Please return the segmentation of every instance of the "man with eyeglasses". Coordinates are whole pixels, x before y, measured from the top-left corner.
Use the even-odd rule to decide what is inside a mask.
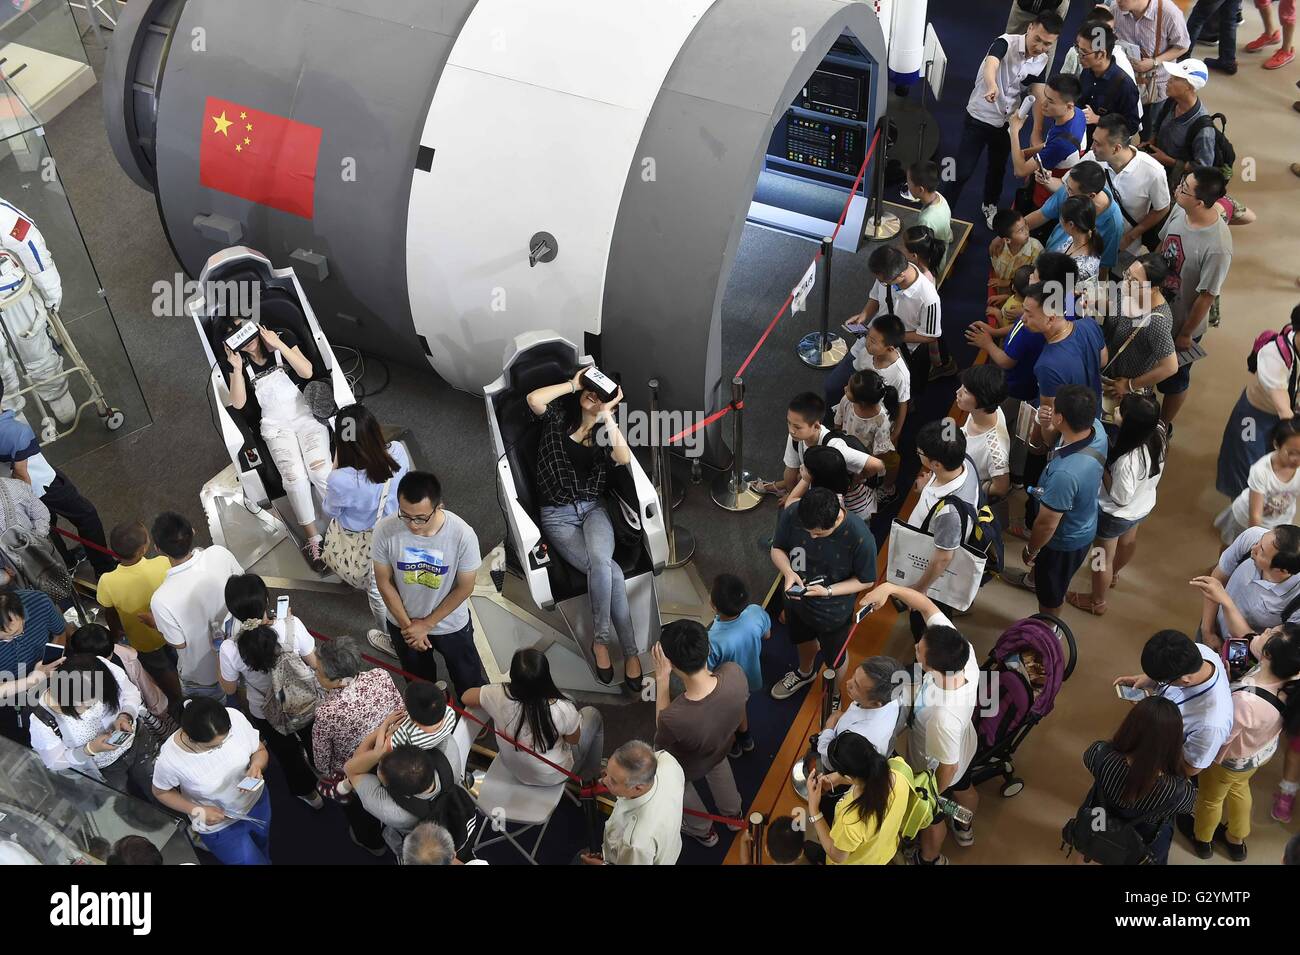
[[[1121,67],[1115,58],[1116,38],[1113,28],[1103,23],[1092,22],[1083,24],[1076,37],[1076,48],[1082,68],[1079,76],[1081,91],[1076,103],[1084,112],[1090,137],[1101,116],[1116,114],[1123,117],[1131,129],[1139,128],[1141,112],[1139,91],[1135,82]]]
[[[443,507],[440,481],[431,473],[411,470],[402,479],[398,487],[398,513],[382,519],[374,528],[372,554],[377,585],[386,607],[388,636],[404,669],[433,683],[439,679],[433,652],[435,648],[444,658],[458,696],[487,682],[475,644],[468,603],[481,561],[478,538],[468,523]],[[386,651],[380,631],[371,631],[371,643]]]
[[[40,591],[21,589],[0,593],[0,698],[8,700],[10,681],[19,681],[26,685],[28,677],[46,657],[46,643],[64,643],[74,628],[66,622],[51,599]],[[17,710],[10,701],[0,707],[0,735],[24,746],[30,745],[27,725],[18,719]],[[58,652],[51,650],[50,658],[61,656]]]

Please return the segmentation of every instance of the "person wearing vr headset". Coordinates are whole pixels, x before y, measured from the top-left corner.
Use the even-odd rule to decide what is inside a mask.
[[[289,503],[306,539],[301,549],[304,559],[317,574],[327,571],[322,554],[322,535],[317,526],[312,488],[324,498],[331,466],[329,429],[316,418],[301,389],[315,376],[312,361],[303,354],[294,335],[290,331],[277,332],[264,325],[257,325],[255,333],[246,332],[247,320],[228,316],[221,319],[217,331],[222,341],[229,370],[228,385],[232,408],[242,411],[249,402],[249,384],[260,413],[260,432],[279,474]]]
[[[615,535],[604,498],[612,467],[631,463],[631,452],[612,412],[622,398],[622,389],[593,367],[579,369],[570,380],[533,390],[527,397],[528,408],[540,419],[544,429],[539,445],[536,475],[541,504],[540,525],[547,540],[572,567],[586,573],[595,631],[593,650],[598,679],[611,685],[614,675],[609,646],[611,628],[616,632],[623,652],[625,685],[631,692],[641,693],[643,673],[622,570],[614,555]]]

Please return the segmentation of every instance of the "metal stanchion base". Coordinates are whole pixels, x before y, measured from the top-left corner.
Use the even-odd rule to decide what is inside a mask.
[[[717,476],[712,485],[711,492],[714,502],[723,509],[734,512],[742,512],[751,510],[761,504],[763,496],[750,489],[750,483],[755,477],[748,471],[742,471],[742,482],[738,487],[733,481],[733,472],[729,470]]]
[[[842,337],[834,333],[823,334],[818,331],[804,336],[796,346],[796,352],[801,361],[810,367],[826,369],[836,366],[848,352],[848,346]]]
[[[688,563],[693,557],[696,546],[694,535],[686,528],[679,526],[674,526],[672,535],[669,539],[669,550],[668,559],[665,565],[667,569],[676,569]]]
[[[897,235],[901,229],[901,222],[897,215],[890,213],[882,213],[878,220],[874,217],[867,219],[864,225],[864,236],[869,239],[876,240],[882,240],[891,238]]]

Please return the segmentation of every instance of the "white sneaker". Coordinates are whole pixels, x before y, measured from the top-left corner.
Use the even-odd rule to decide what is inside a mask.
[[[987,225],[990,230],[993,228],[993,220],[999,208],[994,204],[982,204],[981,208]]]
[[[961,847],[968,847],[973,845],[974,839],[973,826],[960,827],[953,819],[949,818],[947,822],[955,843]]]
[[[367,640],[373,647],[386,654],[396,659],[397,655],[390,637],[386,632],[376,629],[370,629],[367,633]]]
[[[304,802],[313,809],[318,810],[322,809],[324,804],[321,796],[318,791],[313,790],[309,795],[299,795],[297,798]]]
[[[783,700],[792,696],[801,688],[812,682],[816,679],[816,671],[804,675],[796,669],[788,672],[778,683],[773,685],[770,692],[772,697],[777,700]]]

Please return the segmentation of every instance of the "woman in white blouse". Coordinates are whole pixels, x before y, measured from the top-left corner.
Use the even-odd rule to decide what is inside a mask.
[[[189,817],[205,848],[225,864],[269,865],[269,830],[272,803],[262,778],[270,756],[257,731],[242,714],[209,697],[194,697],[187,700],[181,714],[181,728],[163,744],[153,771],[153,796],[165,806]]]
[[[108,660],[86,654],[68,657],[53,675],[30,712],[31,746],[51,772],[77,772],[103,782],[120,791],[125,791],[129,780],[135,783],[141,794],[148,794],[152,775],[156,743],[136,721],[143,706],[141,695],[120,667]]]
[[[1163,424],[1159,421],[1159,406],[1153,396],[1131,393],[1124,397],[1117,412],[1118,432],[1111,444],[1098,502],[1097,528],[1093,548],[1104,551],[1102,559],[1093,563],[1091,595],[1075,591],[1067,592],[1067,602],[1100,617],[1107,609],[1106,594],[1118,579],[1119,572],[1135,555],[1138,526],[1152,511],[1156,502],[1156,490],[1162,474],[1167,439]]]

